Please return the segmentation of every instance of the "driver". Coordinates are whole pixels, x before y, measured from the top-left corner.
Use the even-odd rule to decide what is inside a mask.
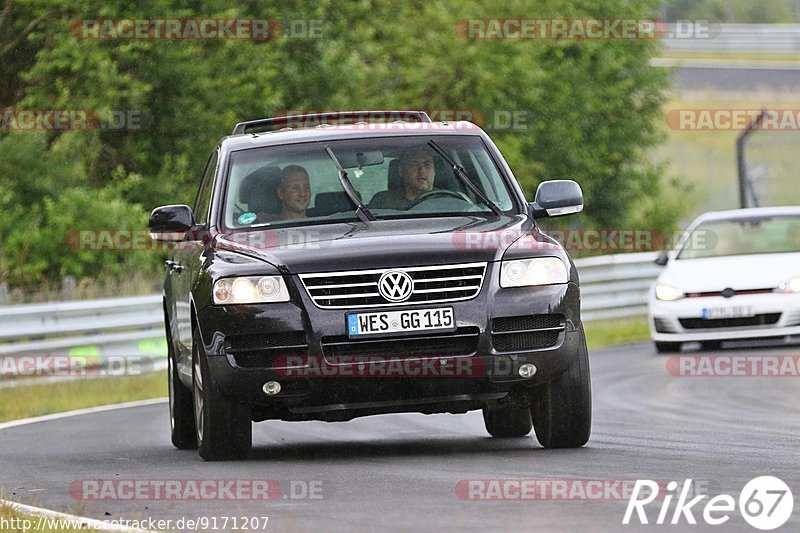
[[[403,210],[407,210],[412,201],[422,194],[433,190],[435,174],[435,168],[432,156],[429,151],[422,147],[418,147],[403,152],[399,159],[398,173],[402,179],[403,188],[377,192],[369,203],[369,208]]]

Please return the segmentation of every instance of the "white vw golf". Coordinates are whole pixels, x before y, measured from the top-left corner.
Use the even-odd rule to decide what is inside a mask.
[[[668,254],[662,254],[656,262],[666,266],[651,289],[649,299],[649,318],[651,334],[658,352],[679,351],[683,342],[700,341],[704,349],[718,348],[722,341],[800,335],[800,207],[786,207],[754,208],[706,213],[694,220],[676,249]]]

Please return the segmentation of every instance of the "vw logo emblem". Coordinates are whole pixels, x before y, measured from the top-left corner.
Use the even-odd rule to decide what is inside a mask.
[[[387,301],[394,302],[402,302],[406,300],[411,296],[413,287],[413,282],[409,274],[400,270],[392,270],[384,273],[380,278],[378,282],[378,288],[379,292]]]

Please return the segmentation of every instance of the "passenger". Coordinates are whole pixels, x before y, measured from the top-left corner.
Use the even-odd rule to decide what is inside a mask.
[[[290,165],[282,169],[281,178],[276,188],[276,193],[282,204],[280,215],[274,218],[281,220],[303,218],[307,216],[306,211],[310,202],[312,193],[310,186],[308,173],[302,166],[296,165]]]

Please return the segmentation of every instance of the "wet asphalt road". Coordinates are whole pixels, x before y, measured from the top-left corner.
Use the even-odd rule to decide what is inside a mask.
[[[745,483],[760,474],[780,477],[800,496],[800,377],[679,377],[668,372],[669,356],[656,355],[649,343],[591,352],[595,416],[592,437],[584,449],[544,450],[532,438],[495,440],[486,435],[480,413],[461,415],[388,415],[338,423],[310,422],[265,422],[254,425],[254,449],[248,462],[203,463],[193,451],[177,451],[169,444],[167,403],[36,423],[0,431],[0,483],[9,499],[101,519],[182,518],[217,517],[219,527],[224,517],[269,516],[267,531],[357,531],[399,530],[532,531],[687,530],[686,521],[677,526],[621,526],[626,499],[474,501],[455,489],[461,480],[485,479],[620,480],[652,479],[664,482],[693,478],[703,493],[738,495]],[[227,500],[82,500],[76,480],[271,479],[280,483],[281,494],[271,501]],[[797,346],[788,348],[724,350],[716,354],[752,355],[773,354],[800,355]],[[724,527],[696,526],[691,530],[754,531],[735,510]],[[800,530],[800,502],[783,530]],[[659,503],[647,508],[650,521],[656,520]],[[302,497],[307,488],[316,498]],[[701,523],[702,508],[694,514]]]

